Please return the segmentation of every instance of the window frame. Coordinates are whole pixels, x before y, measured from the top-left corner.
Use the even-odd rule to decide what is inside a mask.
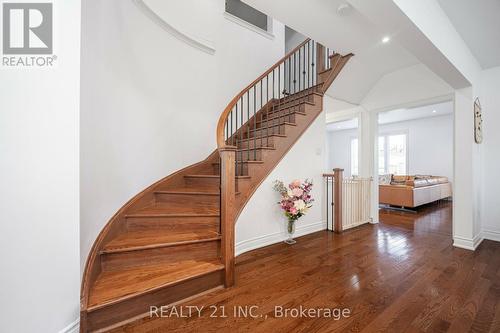
[[[262,29],[261,27],[257,26],[252,23],[245,20],[227,11],[226,3],[224,7],[224,12],[223,14],[225,18],[241,26],[272,40],[275,38],[274,32],[274,28],[273,24],[274,22],[273,18],[266,14],[262,13],[262,14],[266,15],[267,21],[267,30]]]
[[[389,165],[390,163],[388,146],[389,146],[389,136],[405,135],[406,142],[405,171],[405,175],[409,175],[409,158],[410,152],[409,154],[410,149],[409,144],[409,130],[396,130],[394,131],[386,131],[378,134],[377,139],[377,156],[378,156],[379,147],[378,142],[380,137],[384,137],[384,173],[381,175],[389,174]],[[381,168],[379,166],[377,169]]]
[[[349,153],[349,157],[350,161],[349,165],[350,177],[359,176],[359,171],[360,163],[359,165],[360,157],[360,150],[359,137],[357,136],[351,136],[350,138]],[[357,159],[357,163],[358,169],[356,174],[354,174],[353,169],[353,153],[352,149],[353,141],[356,140],[357,140],[357,152],[358,152],[356,157]]]

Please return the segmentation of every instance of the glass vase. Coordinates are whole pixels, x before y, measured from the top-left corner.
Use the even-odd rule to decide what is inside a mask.
[[[290,219],[287,222],[286,228],[287,234],[287,238],[284,242],[287,244],[291,245],[296,243],[296,242],[293,238],[293,236],[295,232],[295,224],[296,220]]]

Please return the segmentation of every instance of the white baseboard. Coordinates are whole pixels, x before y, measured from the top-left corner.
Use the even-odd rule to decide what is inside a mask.
[[[494,241],[500,242],[500,231],[491,230],[487,229],[483,229],[482,234],[483,234],[483,238],[486,239]]]
[[[76,320],[58,332],[61,333],[78,333],[79,331],[79,324],[80,318],[77,318]]]
[[[483,240],[483,237],[482,233],[477,234],[473,239],[456,236],[453,237],[453,246],[460,248],[474,251],[480,244]]]
[[[237,256],[246,252],[266,246],[284,241],[286,239],[286,235],[282,232],[275,233],[264,235],[250,239],[242,241],[237,243],[235,247],[235,255]],[[297,237],[323,230],[326,230],[326,223],[327,222],[323,221],[318,222],[301,226],[299,224],[296,228],[295,236]]]

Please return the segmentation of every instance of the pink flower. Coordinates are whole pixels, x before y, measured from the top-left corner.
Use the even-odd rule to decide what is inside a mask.
[[[293,181],[290,185],[292,188],[296,188],[301,186],[302,183],[301,180],[297,179]]]
[[[293,196],[297,197],[301,197],[303,194],[303,190],[299,187],[295,187],[297,188],[293,188],[292,192]]]
[[[297,214],[297,209],[295,207],[291,207],[289,210],[289,212],[293,215]]]

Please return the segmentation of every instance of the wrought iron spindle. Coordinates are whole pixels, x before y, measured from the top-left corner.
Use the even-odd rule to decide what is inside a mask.
[[[330,49],[328,48],[326,48],[325,57],[325,65],[326,69],[329,69],[330,67],[329,60],[328,62],[329,58],[328,60]]]
[[[249,145],[251,140],[250,133],[250,90],[248,90],[247,93],[247,130],[249,142]],[[249,160],[250,154],[250,149],[248,149],[247,152],[247,160]],[[256,135],[255,131],[253,132],[254,136]],[[243,161],[243,157],[242,155],[242,159]],[[243,156],[243,151],[242,154]]]
[[[307,44],[307,63],[309,66],[310,59],[310,40]],[[310,72],[309,67],[308,65],[307,68],[307,77],[308,89],[310,86]]]
[[[303,54],[304,52],[302,67],[303,73],[302,71],[303,77],[303,88],[305,91],[306,87],[306,76],[305,57],[306,59],[305,54],[306,49],[304,44],[303,49]]]
[[[261,112],[260,121],[260,126],[261,130],[262,133],[263,120],[263,114],[262,114],[264,110],[263,109],[263,80],[261,80],[260,83],[260,108]],[[261,132],[260,142],[260,145],[262,148],[263,144],[263,136]]]
[[[238,104],[236,103],[235,107],[236,123],[236,127],[239,128],[238,125]],[[238,156],[236,156],[235,161],[235,170],[237,176],[238,174]],[[237,135],[235,132],[236,142],[236,147],[238,147],[238,140]],[[236,155],[238,155],[237,152]]]
[[[293,73],[293,77],[294,91],[294,95],[296,92],[296,64],[297,66],[296,61],[296,51],[293,55],[293,67],[294,65]]]
[[[254,128],[254,150],[253,148],[254,154],[254,160],[256,160],[256,135],[257,131],[256,112],[256,89],[254,85],[253,92],[254,97],[253,110]],[[260,128],[259,130],[259,134],[261,132]]]
[[[272,125],[272,129],[271,133],[274,134],[275,134],[275,122],[274,124],[275,109],[274,105],[275,99],[275,69],[273,69],[272,73],[273,79],[272,90],[273,102],[273,106],[272,110],[273,110],[271,117],[272,115],[272,122],[271,127]]]
[[[266,112],[266,146],[269,146],[269,99],[269,75],[270,74],[266,75],[266,97],[267,101]]]
[[[316,51],[315,53],[316,45],[316,44],[313,40],[312,42],[312,57],[311,62],[312,80],[312,84],[313,86],[316,84],[317,80],[316,76],[317,74],[315,68]]]
[[[243,96],[241,96],[240,101],[241,123],[241,127],[239,135],[240,134],[243,138],[243,133],[242,128],[243,130],[243,124],[244,112]],[[240,163],[240,168],[241,170],[240,175],[243,175],[244,171],[244,165],[243,163]],[[239,157],[241,162],[242,162],[242,159],[243,151],[242,149],[239,155],[240,155]],[[248,137],[247,140],[247,148],[249,148],[248,143]],[[238,158],[238,156],[235,157]]]
[[[288,60],[288,94],[290,97],[291,93],[291,58],[286,59]]]
[[[278,125],[280,125],[281,119],[281,83],[280,85],[281,79],[281,66],[278,66],[278,115],[277,113],[278,121]]]

